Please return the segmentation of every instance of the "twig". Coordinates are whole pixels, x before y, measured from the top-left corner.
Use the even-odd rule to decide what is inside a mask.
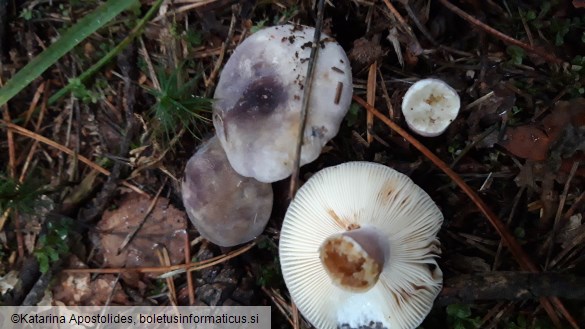
[[[308,64],[301,108],[299,116],[300,121],[297,136],[296,146],[294,156],[293,168],[290,182],[289,197],[292,201],[298,188],[301,152],[304,138],[304,134],[308,109],[312,88],[312,86],[315,64],[318,58],[319,44],[321,37],[321,31],[323,23],[324,7],[325,0],[319,0],[318,4],[317,19],[315,26],[315,30]],[[299,313],[294,301],[291,300],[291,304],[293,324],[294,329],[300,329]]]
[[[585,199],[585,191],[584,191],[577,197],[571,206],[565,214],[564,213],[563,219],[565,220],[569,220],[572,215],[573,217],[573,215],[576,210]]]
[[[226,254],[218,256],[199,262],[187,264],[181,264],[169,266],[149,267],[145,267],[129,268],[125,267],[121,268],[103,268],[99,269],[83,268],[65,269],[61,272],[67,273],[78,274],[90,273],[99,274],[136,273],[160,273],[162,274],[160,278],[164,278],[170,275],[174,275],[182,273],[186,271],[196,271],[216,265],[238,256],[246,252],[256,245],[255,241],[236,250]]]
[[[7,130],[6,135],[7,135],[8,153],[9,160],[8,165],[8,174],[12,179],[16,179],[16,151],[14,141],[14,135],[11,130]],[[17,246],[18,254],[21,259],[24,257],[24,239],[22,233],[20,220],[19,215],[17,211],[12,211],[13,217],[13,222],[16,234]],[[9,111],[8,104],[4,104],[2,113],[3,117],[7,122],[11,122],[10,112]],[[1,221],[3,227],[6,220],[10,214],[10,210],[6,210],[3,214]],[[2,86],[1,80],[0,82],[0,86]],[[4,122],[1,119],[0,122]]]
[[[491,91],[486,94],[473,101],[465,106],[464,109],[465,111],[470,109],[481,104],[486,101],[490,98],[495,95],[494,91]]]
[[[165,279],[169,292],[168,296],[171,304],[173,305],[177,305],[177,301],[176,288],[172,277],[166,277]],[[164,246],[160,246],[156,251],[157,256],[161,265],[166,266],[171,265],[170,259],[168,254],[168,250]]]
[[[384,0],[384,2],[386,6],[394,16],[396,18],[400,25],[409,35],[414,36],[414,34],[412,30],[408,24],[406,22],[400,13],[396,9],[389,0]]]
[[[38,87],[35,93],[27,111],[25,116],[25,120],[23,126],[26,126],[30,120],[34,111],[36,108],[41,95],[44,92],[47,82],[43,81]],[[50,84],[50,81],[47,83]]]
[[[116,274],[116,277],[112,285],[112,289],[109,294],[107,299],[104,304],[104,307],[106,307],[110,305],[113,298],[115,294],[116,288],[120,280],[121,276],[121,275],[119,272],[117,276]]]
[[[304,137],[304,133],[306,124],[306,120],[312,88],[313,75],[316,61],[318,57],[319,45],[323,20],[324,4],[324,0],[319,0],[318,5],[317,22],[316,20],[315,31],[313,38],[304,87],[303,99],[299,116],[300,120],[297,136],[297,141],[294,156],[293,168],[290,185],[289,194],[290,199],[293,199],[298,187],[298,180],[300,165],[301,151]]]
[[[547,61],[558,64],[564,62],[554,55],[550,53],[522,42],[511,37],[499,31],[480,21],[474,17],[468,14],[456,6],[452,4],[447,0],[439,0],[443,5],[467,21],[471,24],[481,29],[487,33],[492,35],[506,43],[510,44],[515,45],[525,50],[541,57]]]
[[[387,108],[389,117],[391,118],[395,118],[395,115],[393,105],[392,105],[390,96],[387,89],[386,83],[385,83],[383,75],[380,69],[380,68],[377,69],[380,80],[381,85],[382,95],[385,101]]]
[[[497,125],[492,125],[492,126],[487,129],[487,130],[483,132],[462,150],[461,151],[453,161],[451,163],[449,167],[454,168],[457,163],[472,149],[480,142],[484,140],[488,136],[497,129]]]
[[[276,292],[272,289],[268,290],[266,287],[262,286],[261,289],[265,294],[269,296],[273,303],[287,320],[290,324],[292,326],[294,326],[293,320],[291,318],[290,314],[290,310],[286,310],[285,307],[288,306],[281,296],[276,296]]]
[[[78,160],[86,164],[86,165],[104,175],[108,176],[110,175],[110,171],[98,165],[82,155],[78,155],[72,150],[45,137],[39,134],[33,132],[25,128],[19,126],[0,119],[0,124],[5,125],[8,129],[17,133],[24,136],[34,139],[40,142],[55,148],[62,152],[67,154],[71,156],[77,156]],[[139,188],[125,181],[122,184],[137,193],[144,195],[149,195],[143,191]]]
[[[376,92],[376,75],[377,61],[373,61],[375,62],[370,65],[369,69],[367,83],[367,101],[369,105],[375,106]],[[368,111],[367,116],[367,127],[366,134],[367,138],[367,143],[370,144],[373,142],[373,138],[372,133],[373,129],[374,115]]]
[[[110,109],[117,112],[121,110],[125,117],[125,126],[122,137],[117,149],[116,156],[122,158],[127,156],[130,148],[131,142],[135,133],[135,126],[134,107],[136,100],[136,88],[135,79],[138,75],[137,62],[137,53],[136,48],[133,43],[119,55],[117,59],[117,63],[120,70],[122,79],[121,92],[118,93],[118,106]],[[84,207],[80,209],[77,214],[78,220],[85,223],[89,223],[95,221],[103,212],[110,203],[114,196],[121,179],[123,164],[121,161],[115,161],[111,169],[110,174],[98,193],[92,200],[90,207]]]
[[[14,142],[14,136],[13,131],[9,130],[6,133],[7,137],[8,151],[8,156],[9,160],[8,167],[8,175],[12,178],[16,178],[16,154]],[[5,122],[10,123],[11,119],[7,103],[3,107],[2,115],[4,120],[0,120],[0,122]]]
[[[548,240],[549,246],[544,268],[546,271],[549,267],[554,245],[555,245],[555,238],[559,227],[559,223],[562,216],[562,212],[566,201],[571,182],[579,166],[579,161],[575,161],[572,167],[569,175],[565,183],[564,187],[557,210],[552,230]]]
[[[36,150],[39,142],[35,140],[28,153],[24,163],[22,167],[21,172],[19,179],[19,183],[23,183],[27,173],[29,165]],[[45,93],[43,97],[42,105],[41,106],[39,115],[36,123],[34,127],[37,134],[40,129],[47,107],[47,100],[48,102],[49,93]],[[46,84],[50,85],[50,81]]]
[[[186,275],[187,281],[189,300],[189,305],[194,305],[196,301],[195,298],[194,292],[195,290],[192,275],[189,271]],[[191,264],[191,250],[188,231],[184,230],[183,231],[183,232],[185,243],[184,247],[185,263],[187,265]]]
[[[225,56],[227,49],[232,42],[233,37],[234,33],[236,20],[236,16],[233,11],[228,32],[226,39],[222,44],[221,51],[212,71],[207,79],[205,79],[206,93],[207,97],[211,96],[211,91],[214,89],[212,88],[215,84],[214,82],[222,66],[223,60]]]
[[[409,1],[405,1],[403,2],[401,1],[403,4],[406,10],[408,15],[412,20],[420,31],[434,47],[438,45],[438,43],[433,37],[427,28],[422,24],[410,5]]]
[[[190,4],[182,6],[174,10],[166,12],[164,15],[160,15],[152,20],[154,21],[152,22],[156,22],[162,19],[166,16],[179,14],[184,12],[211,4],[218,1],[219,0],[193,0],[195,1],[190,1],[189,0]]]
[[[522,186],[518,191],[516,195],[513,200],[512,207],[509,214],[506,224],[509,227],[510,224],[515,214],[516,214],[516,210],[520,200],[526,188],[525,186]],[[492,267],[492,271],[496,271],[499,264],[499,257],[500,257],[503,246],[502,240],[500,239],[497,249],[496,254],[494,258]]]
[[[128,245],[137,234],[146,222],[154,208],[156,204],[159,199],[160,194],[165,186],[167,181],[166,179],[161,185],[155,196],[152,199],[145,213],[143,218],[140,222],[134,229],[133,231],[129,233],[121,244],[117,252],[118,256]]]
[[[107,307],[110,306],[111,303],[116,291],[116,288],[119,282],[121,277],[121,273],[118,273],[112,285],[112,289],[109,294],[104,304],[104,306],[101,310],[99,314],[103,316],[108,309]],[[102,328],[104,324],[103,322],[99,322],[96,328],[97,329],[102,329]]]
[[[153,64],[148,52],[148,50],[145,45],[144,41],[142,37],[139,37],[138,39],[140,43],[141,51],[142,58],[143,58],[147,66],[149,75],[153,85],[154,89],[158,91],[161,91],[161,87]]]
[[[539,268],[533,263],[517,241],[503,223],[487,205],[467,183],[444,162],[402,128],[377,110],[376,108],[369,105],[363,99],[358,96],[354,95],[353,99],[362,106],[373,113],[390,128],[395,131],[422,153],[454,181],[476,205],[496,230],[510,250],[516,260],[523,269],[536,273],[539,273]],[[575,320],[565,308],[561,301],[555,297],[550,297],[550,299],[541,298],[540,302],[553,322],[560,325],[560,321],[556,312],[552,306],[551,302],[560,310],[570,324],[575,328],[579,328]]]
[[[436,302],[440,305],[456,303],[467,303],[479,300],[519,300],[536,299],[546,296],[556,296],[562,298],[577,300],[585,300],[585,278],[566,274],[550,272],[540,273],[516,272],[484,272],[480,273],[458,275],[445,279],[444,286]]]

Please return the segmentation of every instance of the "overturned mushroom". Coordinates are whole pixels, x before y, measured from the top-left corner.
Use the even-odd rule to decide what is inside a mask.
[[[435,79],[423,79],[413,84],[408,90],[404,96],[402,104],[402,112],[406,122],[410,129],[421,136],[430,137],[434,137],[442,134],[457,116],[460,108],[460,99],[456,91],[446,83],[441,80]]]
[[[255,33],[242,42],[235,50],[223,69],[214,95],[213,122],[218,136],[230,162],[235,171],[244,176],[251,177],[263,182],[272,182],[286,178],[291,174],[294,160],[295,147],[300,123],[300,113],[307,69],[313,38],[314,28],[291,24],[267,28]],[[319,52],[316,63],[306,126],[302,143],[301,166],[318,158],[323,146],[338,133],[340,124],[350,105],[353,87],[349,62],[341,46],[328,36],[322,35]]]
[[[281,232],[279,251],[283,276],[292,298],[301,312],[316,328],[325,329],[348,325],[353,329],[375,323],[387,328],[416,328],[427,315],[442,286],[442,273],[435,260],[441,248],[436,236],[444,217],[429,196],[406,176],[380,164],[364,162],[351,162],[322,170],[315,174],[299,190],[286,213]]]
[[[182,183],[182,197],[188,215],[194,225],[203,237],[220,246],[227,247],[237,245],[251,240],[261,234],[270,216],[273,200],[272,185],[259,182],[251,178],[244,177],[236,173],[231,167],[217,138],[213,137],[202,146],[186,165],[184,179]]]

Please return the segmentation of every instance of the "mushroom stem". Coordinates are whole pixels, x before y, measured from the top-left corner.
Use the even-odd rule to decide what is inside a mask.
[[[319,251],[321,261],[334,284],[343,289],[354,292],[365,292],[375,285],[384,266],[387,252],[390,248],[383,241],[376,230],[366,227],[356,229],[333,235],[326,239],[320,247]]]

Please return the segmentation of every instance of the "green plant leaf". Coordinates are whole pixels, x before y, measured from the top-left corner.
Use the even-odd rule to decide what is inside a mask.
[[[90,35],[103,26],[123,11],[137,3],[137,0],[110,0],[91,13],[80,19],[77,23],[62,34],[60,38],[13,76],[0,91],[0,106],[6,103],[63,56]]]
[[[200,137],[196,132],[198,122],[209,122],[209,119],[203,114],[211,111],[211,99],[196,96],[192,94],[196,87],[198,76],[187,81],[182,81],[185,79],[181,73],[183,65],[181,65],[170,72],[161,69],[157,70],[157,74],[160,85],[160,90],[152,88],[145,88],[147,92],[156,98],[156,102],[149,111],[149,115],[157,121],[155,130],[157,135],[164,136],[167,140],[171,140],[176,132],[183,126],[196,138]]]
[[[65,217],[60,218],[47,221],[46,233],[40,236],[34,254],[39,263],[40,271],[43,273],[47,272],[52,264],[60,259],[64,255],[69,252],[69,237],[72,230],[73,221]]]
[[[446,310],[448,315],[455,318],[461,319],[465,319],[471,316],[471,311],[468,305],[456,304],[452,304],[447,306]]]
[[[92,76],[107,63],[111,60],[134,40],[134,38],[141,34],[145,25],[156,12],[164,0],[157,0],[143,17],[122,41],[112,49],[97,62],[75,79],[70,80],[69,84],[68,84],[50,97],[48,103],[53,104],[59,99],[75,88],[79,84],[85,88],[82,83]]]
[[[47,255],[39,252],[36,252],[34,253],[39,263],[39,270],[42,272],[40,273],[45,273],[48,271],[49,267],[49,260]]]
[[[525,53],[523,49],[517,46],[513,45],[512,45],[507,48],[507,52],[508,54],[511,58],[512,63],[519,65],[522,64],[523,60],[525,56]]]
[[[42,186],[42,182],[31,177],[28,178],[21,183],[11,178],[0,173],[0,213],[4,213],[7,209],[12,208],[18,212],[29,213],[33,211],[36,205],[41,205],[42,203],[40,196],[45,192]]]

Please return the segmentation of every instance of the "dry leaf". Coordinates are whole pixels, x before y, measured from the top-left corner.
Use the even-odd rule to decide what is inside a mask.
[[[151,202],[150,198],[134,193],[130,193],[120,203],[117,209],[106,211],[97,225],[97,232],[94,236],[94,240],[98,245],[98,255],[103,257],[105,267],[144,267],[160,265],[155,249],[162,246],[167,249],[172,264],[179,264],[184,258],[184,240],[183,235],[187,227],[186,214],[169,204],[169,200],[161,197],[157,201],[154,208],[147,217],[143,225],[128,245],[118,254],[123,242],[144,220]]]
[[[570,101],[564,101],[558,102],[550,114],[545,117],[540,124],[534,124],[508,128],[505,137],[499,144],[508,150],[512,154],[521,158],[537,161],[542,161],[547,159],[550,151],[554,151],[558,155],[562,157],[573,155],[576,151],[585,149],[585,99],[580,98]]]
[[[93,281],[90,273],[77,274],[61,273],[57,278],[57,280],[52,289],[54,305],[81,306],[96,306],[105,305],[108,300],[110,300],[110,305],[129,305],[128,297],[121,288],[120,284],[116,282],[116,276],[110,274],[97,276]],[[87,268],[86,265],[74,256],[70,257],[70,268]],[[112,294],[115,282],[116,283],[115,292]]]
[[[360,38],[353,42],[353,48],[349,52],[348,56],[352,64],[353,69],[354,73],[368,67],[383,55],[383,51],[379,43],[379,42],[372,41],[364,38]]]
[[[551,140],[543,130],[531,125],[524,126],[512,127],[507,129],[505,138],[499,143],[504,147],[512,154],[518,157],[535,161],[542,161],[546,159],[548,155],[548,152]]]

